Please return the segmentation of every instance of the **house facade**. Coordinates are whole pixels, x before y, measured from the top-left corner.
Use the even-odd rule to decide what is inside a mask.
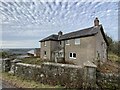
[[[106,61],[107,59],[107,45],[108,45],[102,25],[99,25],[99,21],[97,17],[94,21],[94,25],[95,26],[91,27],[76,31],[65,34],[64,35],[61,31],[57,33],[59,34],[57,35],[53,34],[41,40],[40,39],[41,49],[41,57],[42,59],[54,62],[69,62],[78,65],[84,65],[85,62],[89,61],[97,65],[101,62],[102,63]]]

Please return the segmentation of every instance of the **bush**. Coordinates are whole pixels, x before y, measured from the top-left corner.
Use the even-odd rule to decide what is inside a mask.
[[[2,51],[1,53],[0,51],[0,58],[8,58],[9,56],[10,55],[6,52]]]

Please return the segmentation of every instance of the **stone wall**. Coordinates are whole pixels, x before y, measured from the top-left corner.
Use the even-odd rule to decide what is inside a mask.
[[[2,67],[2,72],[6,72],[10,71],[11,65],[11,59],[9,58],[4,58],[6,59],[2,59],[2,65],[1,69]]]
[[[83,71],[82,67],[73,65],[60,64],[56,63],[44,63],[40,66],[27,64],[20,63],[16,63],[15,68],[15,75],[20,76],[26,79],[31,79],[38,82],[46,84],[55,85],[59,85],[67,87],[77,88],[81,88],[83,83]]]
[[[97,72],[97,76],[96,74],[97,78],[97,83],[99,87],[105,89],[103,88],[107,88],[112,90],[116,90],[120,89],[119,83],[120,83],[119,81],[120,77],[120,75],[119,74],[109,73],[105,73]]]

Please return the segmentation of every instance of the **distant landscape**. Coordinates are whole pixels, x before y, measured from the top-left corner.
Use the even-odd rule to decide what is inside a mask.
[[[6,49],[0,49],[0,52],[3,52],[1,51],[6,52],[12,54],[24,55],[27,54],[28,51],[36,49],[34,48],[16,48],[12,49],[8,48],[4,48]]]

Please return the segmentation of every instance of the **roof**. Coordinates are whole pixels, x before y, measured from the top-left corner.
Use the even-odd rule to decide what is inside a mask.
[[[45,41],[52,40],[56,40],[54,41],[58,40],[58,35],[53,34],[41,40],[40,42]]]
[[[106,41],[107,45],[108,45],[105,35],[105,33],[104,33],[102,25],[97,26],[99,27],[91,27],[80,30],[72,32],[65,34],[61,35],[59,38],[59,39],[58,38],[58,37],[59,36],[54,34],[47,37],[41,40],[40,42],[44,41],[53,40],[57,41],[57,40],[65,40],[70,39],[82,37],[92,36],[97,34],[100,29],[101,31],[101,32],[105,41]]]
[[[91,28],[88,28],[80,30],[73,32],[65,34],[60,37],[60,40],[70,39],[73,38],[82,37],[94,35],[98,32],[98,29],[93,27],[89,27]]]

